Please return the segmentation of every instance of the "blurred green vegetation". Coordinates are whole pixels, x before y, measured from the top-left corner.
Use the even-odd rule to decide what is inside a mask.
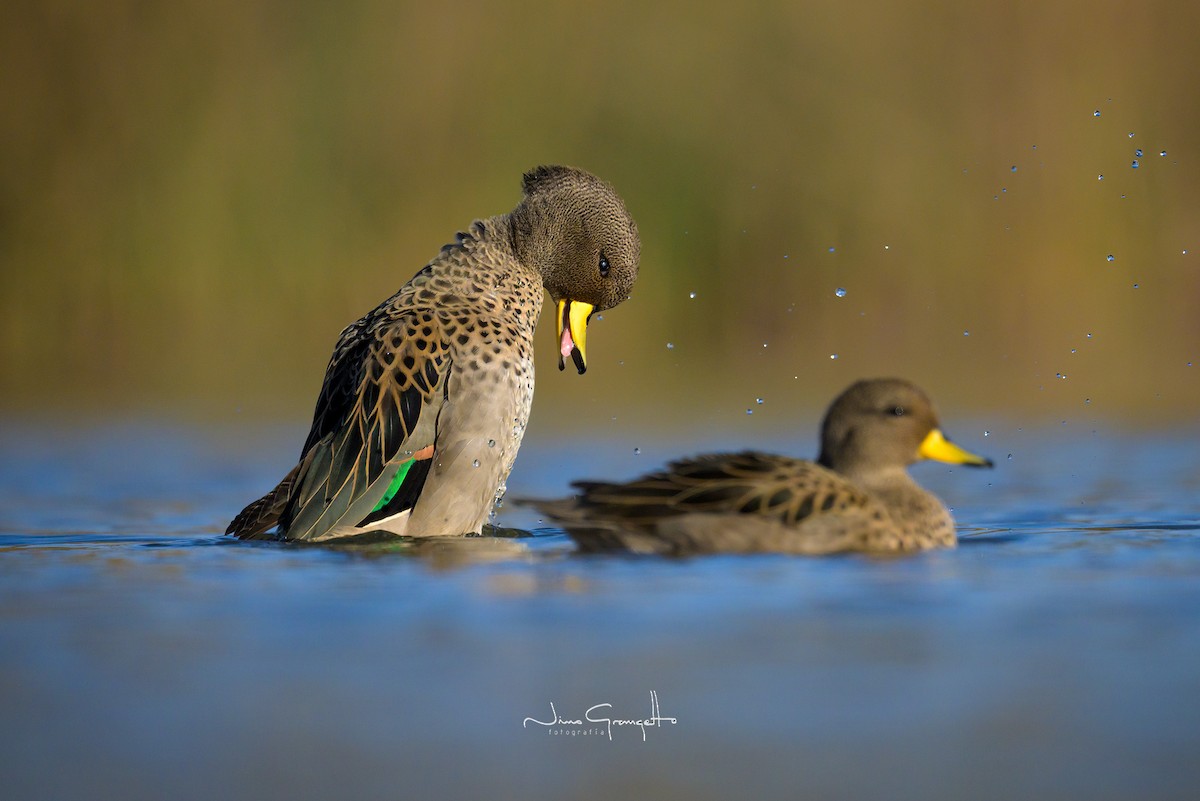
[[[1194,416],[1200,397],[1200,47],[1200,6],[1162,0],[1143,3],[939,2],[592,3],[182,2],[10,0],[0,12],[0,388],[8,411],[90,414],[158,409],[213,418],[307,416],[338,331],[401,285],[472,219],[511,210],[523,171],[540,163],[567,163],[592,170],[617,185],[642,228],[644,268],[633,298],[592,328],[589,375],[556,374],[551,332],[543,328],[536,422],[576,430],[607,424],[745,426],[746,410],[781,424],[864,375],[900,374],[926,385],[946,412],[1075,421],[1109,417],[1156,422]]]

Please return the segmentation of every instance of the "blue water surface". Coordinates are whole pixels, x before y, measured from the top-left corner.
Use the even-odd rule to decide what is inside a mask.
[[[329,548],[235,541],[220,535],[231,516],[285,473],[304,433],[293,428],[131,423],[62,428],[39,423],[6,426],[0,436],[0,771],[5,798],[721,798],[1060,799],[1195,798],[1200,780],[1200,438],[1196,429],[1003,428],[959,439],[998,460],[994,472],[920,464],[913,474],[950,503],[960,524],[961,547],[904,558],[719,556],[678,560],[614,555],[581,556],[531,510],[506,504],[496,522],[534,533],[528,538],[485,538],[432,547]],[[564,443],[530,438],[510,484],[510,496],[563,495],[569,477],[628,477],[696,448],[695,441],[643,439],[637,456],[626,441]],[[779,435],[754,444],[806,454],[808,444]]]

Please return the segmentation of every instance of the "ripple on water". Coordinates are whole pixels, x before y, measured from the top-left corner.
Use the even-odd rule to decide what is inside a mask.
[[[1040,765],[1005,778],[1014,796],[1101,797],[1105,788],[1136,786],[1153,795],[1187,797],[1200,779],[1196,665],[1200,664],[1200,485],[1191,430],[1132,434],[1024,430],[989,419],[984,426],[946,421],[951,432],[989,431],[986,447],[1014,455],[987,474],[935,465],[917,465],[916,478],[950,503],[961,526],[961,547],[907,558],[732,556],[680,559],[575,554],[568,538],[524,507],[505,504],[495,536],[434,543],[380,542],[334,547],[239,542],[221,534],[231,514],[272,483],[293,452],[295,436],[182,429],[83,433],[57,443],[43,432],[0,440],[0,672],[9,727],[8,786],[54,788],[60,796],[90,797],[125,786],[163,797],[185,782],[198,795],[270,795],[280,787],[279,760],[254,758],[266,744],[292,754],[325,753],[330,772],[308,771],[293,795],[335,796],[352,788],[394,788],[423,775],[429,796],[480,796],[515,764],[562,787],[585,776],[607,798],[634,782],[691,798],[728,796],[786,764],[789,776],[854,797],[887,795],[895,775],[930,777],[922,798],[959,797],[939,783],[953,752],[954,786],[992,786],[995,765]],[[629,478],[674,455],[726,445],[616,435],[597,442],[527,442],[509,485],[510,498],[565,495],[570,478]],[[674,725],[612,742],[531,732],[522,718],[610,702],[615,713],[638,714],[653,692]],[[808,453],[794,433],[751,429],[727,444]],[[59,771],[63,742],[71,742],[71,771]],[[879,770],[862,771],[862,753],[872,753]],[[127,458],[115,465],[107,456],[119,444]]]

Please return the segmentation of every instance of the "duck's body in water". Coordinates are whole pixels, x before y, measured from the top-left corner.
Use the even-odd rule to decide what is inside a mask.
[[[398,535],[429,537],[478,533],[504,490],[528,421],[534,388],[533,339],[544,290],[555,303],[560,370],[569,357],[581,374],[586,368],[586,324],[591,315],[627,300],[638,270],[641,247],[636,225],[612,186],[588,173],[567,167],[539,167],[524,176],[522,201],[511,213],[476,221],[399,291],[342,332],[327,369],[310,430],[298,463],[275,489],[240,512],[226,532],[244,538],[270,538],[318,541],[383,531]]]
[[[577,482],[575,498],[532,503],[569,532],[583,550],[615,550],[682,555],[719,552],[777,552],[821,554],[843,551],[896,552],[955,546],[956,534],[951,514],[937,497],[920,487],[907,472],[907,466],[921,459],[990,468],[991,461],[961,449],[943,437],[931,400],[918,387],[901,379],[877,379],[854,383],[831,404],[823,422],[821,455],[816,462],[757,452],[706,455],[673,462],[667,468],[627,483]]]

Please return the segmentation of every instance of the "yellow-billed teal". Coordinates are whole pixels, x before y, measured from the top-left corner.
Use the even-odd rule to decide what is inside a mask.
[[[532,502],[576,539],[582,550],[614,550],[681,555],[718,552],[775,552],[821,554],[844,551],[896,552],[955,546],[956,536],[951,514],[936,496],[917,485],[906,468],[922,458],[956,464],[991,467],[991,461],[954,445],[941,432],[934,406],[923,390],[900,378],[858,381],[833,401],[822,424],[821,453],[816,462],[757,452],[705,455],[673,462],[665,469],[626,483],[578,482],[576,498]]]
[[[478,533],[504,489],[527,424],[534,388],[533,338],[544,289],[555,303],[560,371],[569,357],[581,374],[586,370],[586,325],[592,314],[627,300],[639,268],[640,242],[636,225],[613,186],[582,170],[545,165],[524,175],[522,200],[511,213],[476,221],[395,294],[342,332],[326,371],[310,431],[297,464],[271,492],[243,509],[226,531],[242,538],[277,538],[317,541],[379,531],[410,536],[445,536]]]

